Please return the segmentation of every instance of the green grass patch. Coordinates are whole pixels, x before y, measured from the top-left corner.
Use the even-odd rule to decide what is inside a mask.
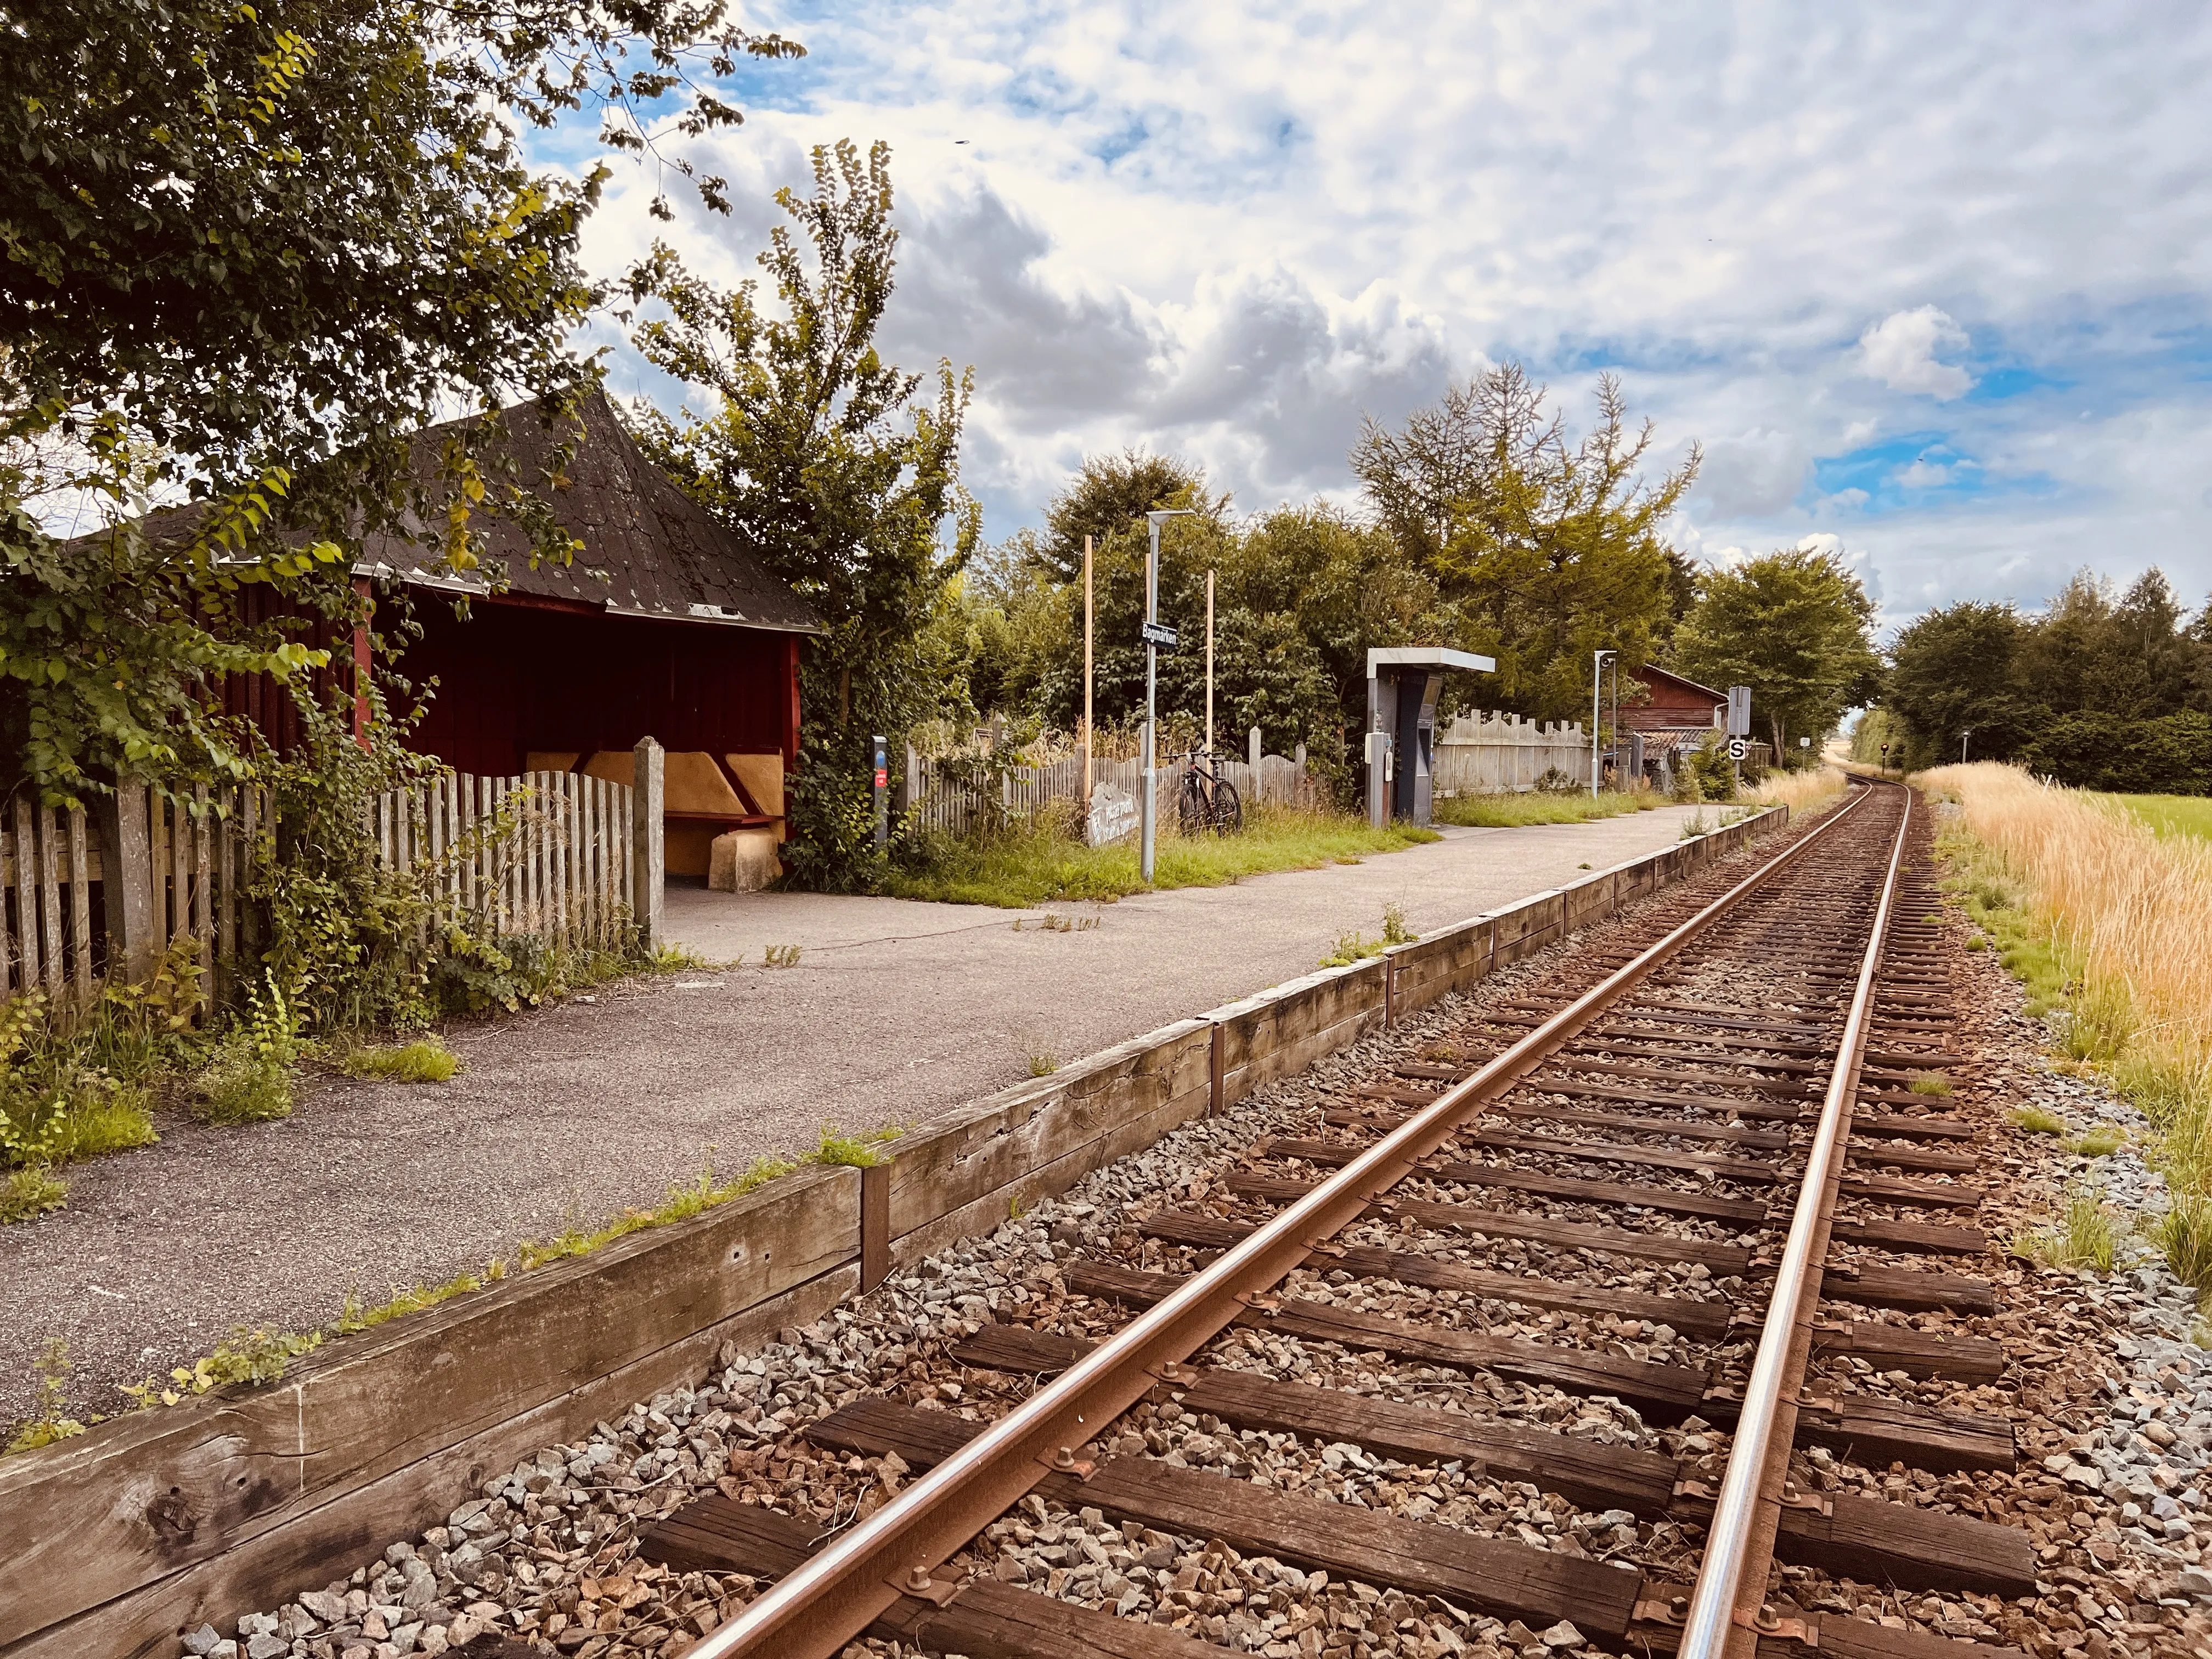
[[[2112,1271],[2117,1255],[2118,1237],[2111,1216],[2094,1190],[2079,1190],[2069,1196],[2064,1209],[2053,1225],[2026,1233],[2014,1241],[2014,1251],[2046,1266],[2092,1268],[2103,1273]]]
[[[2069,1149],[2076,1155],[2090,1158],[2100,1158],[2110,1156],[2127,1143],[2125,1133],[2114,1126],[2100,1124],[2070,1142]]]
[[[1029,1074],[1033,1078],[1042,1078],[1056,1073],[1061,1064],[1056,1055],[1048,1051],[1038,1051],[1031,1053],[1028,1059]]]
[[[824,1125],[817,1149],[805,1161],[825,1166],[866,1168],[891,1163],[891,1155],[882,1150],[884,1144],[896,1138],[901,1131],[896,1127],[885,1127],[849,1136],[832,1126]]]
[[[63,1161],[80,1161],[155,1144],[160,1139],[150,1114],[150,1093],[144,1086],[118,1083],[104,1077],[90,1079],[78,1092],[62,1119],[58,1155]]]
[[[2001,965],[2024,986],[2027,1013],[2037,1018],[2069,1003],[2069,992],[2075,988],[2077,966],[2054,940],[2050,929],[2033,916],[2026,886],[2006,868],[2002,857],[1969,836],[1951,830],[1939,837],[1939,848],[1949,872],[1942,884],[1997,951]]]
[[[2100,797],[2118,803],[2161,836],[2189,836],[2212,841],[2212,797],[2112,794]]]
[[[213,1058],[192,1080],[192,1110],[205,1122],[231,1126],[276,1121],[289,1116],[295,1103],[295,1079],[291,1066],[264,1054],[250,1038],[234,1034],[219,1045]]]
[[[1948,1097],[1953,1091],[1953,1086],[1948,1078],[1942,1073],[1932,1072],[1923,1072],[1913,1076],[1909,1084],[1909,1091],[1916,1096],[1932,1097]]]
[[[2008,1120],[2016,1127],[2031,1133],[2057,1135],[2064,1133],[2067,1127],[2063,1119],[2042,1107],[2028,1106],[2014,1109],[2007,1114]]]
[[[2212,1289],[2212,1200],[2203,1196],[2176,1194],[2168,1211],[2160,1218],[2154,1231],[2154,1238],[2176,1276],[2201,1294]]]
[[[1586,823],[1656,808],[1667,803],[1654,791],[1601,792],[1598,793],[1537,791],[1491,794],[1468,794],[1436,800],[1433,813],[1437,822],[1463,827],[1508,827]]]
[[[932,838],[918,866],[893,871],[882,890],[902,898],[1030,909],[1054,902],[1109,901],[1147,890],[1139,873],[1139,851],[1133,842],[1097,848],[1042,830],[1017,830],[984,839]],[[1395,823],[1378,831],[1354,817],[1255,804],[1247,809],[1244,831],[1218,837],[1163,835],[1157,844],[1155,890],[1229,884],[1248,876],[1287,870],[1316,869],[1439,839],[1434,830]]]
[[[462,1062],[436,1037],[424,1037],[401,1045],[356,1048],[343,1058],[342,1067],[348,1075],[357,1079],[407,1084],[447,1081],[462,1069]]]

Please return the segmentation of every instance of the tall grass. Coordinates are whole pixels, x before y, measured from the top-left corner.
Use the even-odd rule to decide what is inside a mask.
[[[1959,804],[1965,874],[1960,880],[1970,908],[1996,933],[2008,965],[2027,981],[2032,998],[2062,1012],[2061,1048],[2077,1061],[2098,1068],[2161,1130],[2160,1155],[2171,1188],[2185,1197],[2212,1190],[2212,843],[2189,835],[2160,835],[2120,800],[2044,785],[2012,766],[1979,762],[1924,773],[1922,783]]]
[[[1794,817],[1832,805],[1844,792],[1847,775],[1838,767],[1825,764],[1814,769],[1795,772],[1771,771],[1765,781],[1743,799],[1760,806],[1787,805]]]

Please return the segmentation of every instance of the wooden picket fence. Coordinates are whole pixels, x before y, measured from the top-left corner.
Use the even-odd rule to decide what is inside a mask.
[[[200,1000],[222,994],[242,949],[250,951],[252,921],[243,900],[258,791],[198,789],[188,802],[165,801],[142,787],[125,787],[99,817],[17,800],[0,832],[6,901],[0,907],[0,995],[42,988],[52,1001],[89,1005],[111,974],[118,927],[132,936],[124,979],[142,982],[173,945],[188,941],[201,975]]]
[[[1577,722],[1538,722],[1507,714],[1476,711],[1462,715],[1439,732],[1434,752],[1434,787],[1438,796],[1530,791],[1547,773],[1555,773],[1586,788],[1590,779],[1589,737]]]
[[[617,946],[634,921],[635,792],[627,784],[588,775],[543,772],[497,777],[454,773],[378,796],[374,810],[380,860],[386,868],[415,873],[434,901],[434,921],[466,921],[492,936],[530,934],[568,946]]]
[[[913,811],[918,828],[953,835],[966,835],[1033,818],[1054,801],[1079,802],[1083,796],[1084,765],[1081,752],[1040,766],[1018,765],[994,772],[982,760],[956,760],[950,764],[925,761],[908,747],[902,811]],[[1311,808],[1319,804],[1319,788],[1305,766],[1303,744],[1297,759],[1263,754],[1255,768],[1249,760],[1216,758],[1217,775],[1232,783],[1245,803],[1263,801]],[[1109,785],[1133,795],[1142,787],[1140,760],[1100,760],[1091,769],[1093,784]],[[1156,769],[1159,819],[1164,824],[1174,817],[1183,766],[1181,758],[1162,756]]]
[[[38,989],[55,1003],[92,1004],[108,983],[149,985],[167,957],[199,968],[197,1000],[202,1006],[232,994],[235,976],[258,957],[263,921],[247,896],[254,843],[271,811],[264,790],[198,788],[188,800],[167,801],[143,785],[125,783],[89,812],[44,807],[21,798],[0,810],[0,999]],[[423,937],[450,919],[497,936],[527,933],[566,947],[615,947],[636,940],[650,951],[661,946],[663,751],[649,738],[637,746],[635,763],[646,787],[555,772],[492,778],[453,774],[378,796],[370,809],[380,863],[415,876],[433,902],[422,924]]]
[[[42,989],[57,1004],[66,998],[89,999],[97,978],[94,942],[93,886],[97,878],[97,854],[84,811],[63,812],[18,799],[10,820],[0,822],[0,997]]]

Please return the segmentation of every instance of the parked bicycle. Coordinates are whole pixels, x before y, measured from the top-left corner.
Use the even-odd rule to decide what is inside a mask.
[[[1178,797],[1178,823],[1183,835],[1190,837],[1205,832],[1220,835],[1236,833],[1243,828],[1242,804],[1236,786],[1218,772],[1218,762],[1208,751],[1198,750],[1176,757],[1185,761]]]

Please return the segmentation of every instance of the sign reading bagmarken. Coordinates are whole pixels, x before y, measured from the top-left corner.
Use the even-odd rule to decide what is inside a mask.
[[[1176,629],[1169,624],[1148,621],[1141,623],[1140,635],[1145,642],[1158,648],[1173,650],[1179,644],[1179,635]]]
[[[1139,805],[1132,793],[1103,782],[1094,787],[1088,823],[1088,842],[1093,847],[1105,846],[1122,840],[1137,831],[1139,823]]]

